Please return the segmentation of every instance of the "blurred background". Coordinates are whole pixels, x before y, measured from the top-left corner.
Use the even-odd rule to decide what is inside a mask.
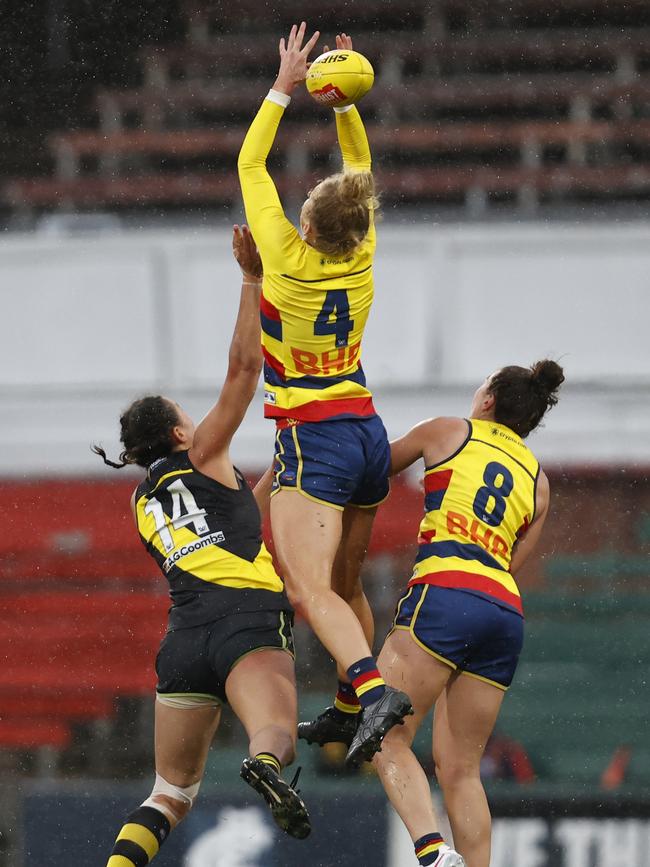
[[[137,394],[168,393],[198,419],[218,397],[237,302],[239,275],[230,253],[230,225],[244,220],[234,163],[247,125],[275,77],[278,38],[302,17],[330,43],[344,29],[374,65],[377,83],[362,103],[383,203],[376,267],[376,299],[364,345],[364,368],[391,437],[425,417],[467,414],[475,387],[498,366],[552,357],[564,365],[567,379],[559,404],[530,442],[551,480],[552,508],[540,549],[520,577],[528,635],[520,667],[484,762],[484,776],[495,818],[492,867],[600,867],[615,857],[632,867],[650,867],[650,740],[647,672],[650,661],[650,221],[650,4],[645,0],[330,0],[325,10],[291,0],[92,2],[88,0],[3,0],[0,60],[0,296],[3,328],[0,343],[0,770],[0,867],[103,865],[123,816],[149,794],[152,772],[153,659],[165,624],[167,586],[149,562],[132,526],[128,504],[138,473],[108,471],[88,448],[95,441],[118,453],[118,414]],[[155,860],[163,867],[317,867],[414,864],[412,850],[371,772],[344,774],[339,752],[300,748],[301,786],[315,819],[308,843],[280,840],[237,776],[246,746],[238,723],[227,714],[210,757],[199,804]],[[382,640],[412,563],[422,505],[417,473],[397,480],[377,519],[364,576]],[[333,119],[300,90],[286,113],[269,164],[289,213],[295,216],[310,186],[339,166]],[[301,718],[308,718],[331,701],[335,668],[302,623],[296,629]],[[258,395],[233,447],[234,458],[253,481],[272,460],[273,432]],[[435,791],[428,727],[415,744]]]

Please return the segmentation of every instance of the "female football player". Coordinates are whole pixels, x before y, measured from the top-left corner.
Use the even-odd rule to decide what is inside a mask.
[[[369,146],[361,118],[354,105],[334,110],[344,170],[321,181],[310,192],[300,212],[300,233],[286,217],[265,163],[295,86],[305,81],[309,55],[319,36],[318,31],[303,45],[306,27],[304,22],[281,41],[279,74],[250,127],[240,151],[238,166],[247,219],[257,242],[265,271],[261,302],[262,343],[265,362],[265,416],[275,419],[277,428],[271,515],[273,539],[289,597],[338,664],[340,683],[333,719],[321,715],[308,740],[330,739],[330,724],[339,729],[348,720],[349,765],[371,758],[386,731],[411,711],[407,695],[386,687],[370,651],[373,618],[359,584],[359,567],[364,556],[376,507],[388,494],[389,445],[383,424],[376,414],[360,362],[361,341],[373,297],[372,265],[375,248],[374,208],[376,204]],[[335,39],[339,56],[352,49],[351,38],[344,34]],[[332,588],[333,568],[338,589],[352,604],[347,604]]]
[[[278,825],[291,836],[304,839],[311,829],[304,803],[279,773],[294,758],[297,706],[293,656],[292,613],[281,582],[262,541],[260,513],[252,491],[230,459],[229,446],[255,392],[262,363],[259,328],[261,264],[248,228],[234,227],[233,250],[243,272],[240,307],[231,344],[226,378],[217,403],[197,426],[173,400],[158,396],[147,396],[132,403],[120,418],[123,449],[119,465],[107,460],[103,448],[94,449],[112,467],[136,464],[146,470],[146,476],[136,489],[132,502],[135,522],[142,541],[169,581],[172,601],[168,629],[155,663],[158,678],[155,712],[155,783],[149,798],[129,816],[116,841],[107,867],[141,867],[152,859],[173,828],[187,815],[198,793],[210,745],[219,724],[221,702],[228,702],[247,730],[250,756],[242,763],[241,777],[265,798]]]
[[[480,760],[495,723],[505,693],[513,678],[523,640],[523,620],[520,594],[514,578],[539,539],[549,506],[549,483],[538,462],[523,440],[558,401],[557,391],[564,379],[562,368],[552,360],[543,360],[528,368],[508,366],[488,377],[475,393],[469,419],[439,418],[422,422],[391,445],[393,474],[399,472],[420,458],[424,459],[425,515],[419,530],[419,550],[408,588],[398,603],[394,624],[378,659],[387,683],[401,685],[411,696],[415,713],[403,726],[390,732],[374,761],[388,796],[410,832],[420,864],[453,867],[463,863],[455,853],[447,852],[436,827],[428,780],[411,749],[412,740],[423,718],[435,703],[433,755],[456,846],[468,867],[488,867],[490,858],[491,817],[479,773]]]

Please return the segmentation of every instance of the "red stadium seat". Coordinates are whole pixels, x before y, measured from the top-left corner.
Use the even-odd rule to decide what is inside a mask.
[[[140,543],[128,505],[135,484],[132,479],[112,482],[63,480],[38,480],[26,482],[0,481],[0,496],[15,506],[7,515],[7,524],[0,540],[0,580],[17,582],[30,581],[51,583],[64,579],[74,583],[96,583],[102,580],[128,579],[129,583],[143,583],[154,586],[160,574]],[[33,532],[36,525],[42,529],[37,533]],[[164,581],[159,585],[164,591]]]
[[[0,693],[0,720],[6,721],[16,719],[79,720],[77,721],[111,717],[114,712],[114,703],[112,697],[89,691],[80,692],[58,690],[54,692],[43,691],[35,692],[23,691],[19,692],[2,689]]]
[[[66,747],[71,741],[71,730],[63,721],[33,720],[29,719],[18,721],[0,719],[0,747],[8,749],[17,749],[30,750],[44,746],[60,748]]]
[[[94,593],[59,592],[2,594],[0,622],[0,691],[15,689],[78,694],[89,689],[98,702],[76,700],[67,717],[111,711],[107,703],[114,696],[142,695],[150,693],[155,683],[154,662],[157,649],[164,632],[168,603],[165,598],[148,593],[108,592],[98,591]],[[61,697],[59,707],[65,708],[65,700]]]

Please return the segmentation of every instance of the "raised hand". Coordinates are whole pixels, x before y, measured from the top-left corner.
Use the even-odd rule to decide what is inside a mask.
[[[352,37],[344,33],[336,34],[336,50],[353,50]],[[323,52],[326,52],[330,50],[326,44],[323,49]]]
[[[249,278],[250,282],[257,282],[261,281],[263,273],[262,262],[253,238],[248,226],[244,225],[233,225],[232,247],[234,256],[242,271],[244,279]]]
[[[316,31],[303,47],[306,28],[306,23],[302,22],[299,27],[294,24],[286,41],[283,37],[279,42],[280,66],[276,81],[273,86],[274,90],[290,95],[296,85],[305,80],[308,69],[308,56],[320,36],[320,32]]]

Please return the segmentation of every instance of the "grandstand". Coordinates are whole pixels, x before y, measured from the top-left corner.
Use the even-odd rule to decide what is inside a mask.
[[[524,787],[512,779],[486,779],[498,840],[542,822],[549,854],[520,862],[567,867],[596,867],[596,841],[585,857],[553,836],[561,816],[595,822],[620,820],[611,837],[630,839],[629,867],[650,865],[650,826],[650,804],[650,737],[647,672],[650,661],[650,456],[647,209],[650,202],[650,4],[645,0],[330,0],[325,23],[310,15],[330,43],[336,29],[346,28],[376,68],[376,84],[362,103],[385,213],[376,266],[377,298],[364,350],[364,364],[391,436],[429,414],[465,414],[471,389],[498,364],[554,354],[568,370],[563,399],[534,443],[551,480],[552,510],[541,545],[519,578],[528,625],[521,665],[500,717],[499,730],[523,746],[536,778]],[[134,534],[128,503],[137,475],[111,477],[87,451],[90,441],[112,442],[118,413],[137,392],[171,393],[198,415],[215,398],[229,337],[232,274],[223,222],[242,220],[235,161],[248,123],[275,74],[278,36],[307,11],[297,0],[227,4],[213,0],[164,0],[143,12],[109,6],[98,20],[43,0],[7,24],[12,53],[0,61],[4,144],[0,157],[0,297],[7,322],[0,345],[0,387],[6,424],[0,432],[0,501],[5,505],[0,548],[0,765],[9,783],[0,795],[0,867],[97,863],[127,805],[147,793],[151,775],[153,663],[169,607],[166,588]],[[344,774],[340,754],[300,747],[301,785],[316,814],[313,867],[366,867],[354,848],[354,816],[363,813],[387,867],[407,864],[373,772]],[[389,626],[395,600],[410,571],[422,501],[416,478],[396,480],[389,501],[379,512],[364,575],[380,638]],[[300,91],[282,124],[271,159],[282,201],[299,207],[306,190],[338,164],[332,120]],[[224,809],[248,807],[237,774],[245,744],[239,725],[226,713],[195,815],[155,864],[177,866]],[[300,716],[307,719],[331,700],[332,663],[303,623],[297,625]],[[271,435],[257,402],[241,432],[242,467],[254,479],[266,466]],[[306,862],[280,842],[273,861],[258,860],[255,867],[293,867]],[[415,744],[436,791],[426,728]],[[500,853],[492,867],[521,867]]]
[[[650,129],[647,108],[650,88],[650,18],[646,3],[621,1],[588,3],[578,0],[537,4],[523,0],[482,4],[480,12],[464,0],[412,0],[399,6],[388,1],[373,5],[336,3],[327,8],[333,22],[344,15],[360,49],[374,62],[378,82],[363,104],[386,205],[425,204],[436,207],[455,206],[472,218],[487,214],[496,204],[515,214],[533,215],[542,207],[646,202],[650,194]],[[83,107],[93,126],[44,134],[41,163],[52,166],[52,173],[6,178],[0,193],[5,210],[25,218],[45,212],[100,209],[145,215],[161,208],[180,210],[237,208],[240,197],[232,168],[245,128],[276,68],[276,34],[305,13],[298,2],[283,3],[280,9],[243,2],[236,21],[224,13],[222,3],[180,3],[180,38],[135,51],[127,78],[140,78],[137,87],[96,86]],[[313,105],[302,92],[289,112],[274,154],[278,185],[285,198],[294,202],[326,171],[333,154],[332,131],[315,122]]]

